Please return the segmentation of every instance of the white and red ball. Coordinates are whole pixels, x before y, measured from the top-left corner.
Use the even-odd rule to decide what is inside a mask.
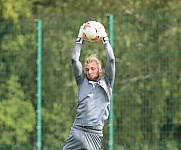
[[[101,32],[101,25],[103,25],[99,22],[93,21],[89,21],[83,24],[82,35],[84,40],[90,41],[92,42],[100,40],[101,36],[100,34]]]

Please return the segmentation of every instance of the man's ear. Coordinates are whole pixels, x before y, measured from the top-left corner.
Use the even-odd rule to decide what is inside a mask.
[[[102,69],[100,67],[99,72],[102,72]]]

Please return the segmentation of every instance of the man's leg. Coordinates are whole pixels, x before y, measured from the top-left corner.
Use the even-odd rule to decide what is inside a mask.
[[[81,150],[82,144],[80,140],[78,139],[77,138],[74,134],[70,133],[63,148],[63,150]]]
[[[88,150],[101,150],[102,145],[102,141],[103,137],[97,134],[85,132],[84,135],[84,143],[83,141],[84,145],[84,148]]]
[[[63,150],[101,150],[102,145],[102,141],[103,137],[102,134],[91,133],[86,131],[81,130],[81,128],[77,129],[78,128],[71,128],[71,131],[68,137],[68,139],[67,139],[64,147]]]

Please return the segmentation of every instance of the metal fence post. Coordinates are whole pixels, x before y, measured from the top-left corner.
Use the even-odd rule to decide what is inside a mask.
[[[42,99],[41,101],[42,85],[42,81],[41,83],[42,77],[42,21],[37,19],[36,22],[37,44],[37,113],[36,111],[37,115],[36,127],[37,129],[37,143],[36,147],[37,145],[37,150],[41,150],[42,148],[42,139],[41,141],[42,135],[42,127],[41,122],[42,118],[41,113],[41,105],[42,105],[41,103]]]
[[[114,117],[113,111],[113,107],[114,109],[113,104],[113,99],[114,101],[113,97],[114,93],[112,93],[112,95],[110,103],[110,109],[109,124],[109,150],[113,150],[114,133],[113,122],[113,115]],[[113,43],[114,35],[114,31],[113,33],[114,25],[114,17],[111,13],[109,16],[108,24],[109,22],[109,37],[110,43],[113,49],[114,49],[114,41]]]

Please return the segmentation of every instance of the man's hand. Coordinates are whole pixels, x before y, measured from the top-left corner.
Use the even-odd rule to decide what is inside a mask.
[[[83,29],[83,25],[82,25],[79,30],[78,36],[76,40],[76,43],[81,44],[83,44],[83,34],[82,36]]]
[[[82,34],[83,30],[83,25],[82,25],[79,30],[78,36],[79,38],[83,38]]]
[[[100,34],[101,38],[107,37],[107,34],[103,25],[101,27],[101,36]]]
[[[109,43],[109,40],[107,34],[103,25],[101,27],[101,34],[100,35],[102,39],[103,44]]]

